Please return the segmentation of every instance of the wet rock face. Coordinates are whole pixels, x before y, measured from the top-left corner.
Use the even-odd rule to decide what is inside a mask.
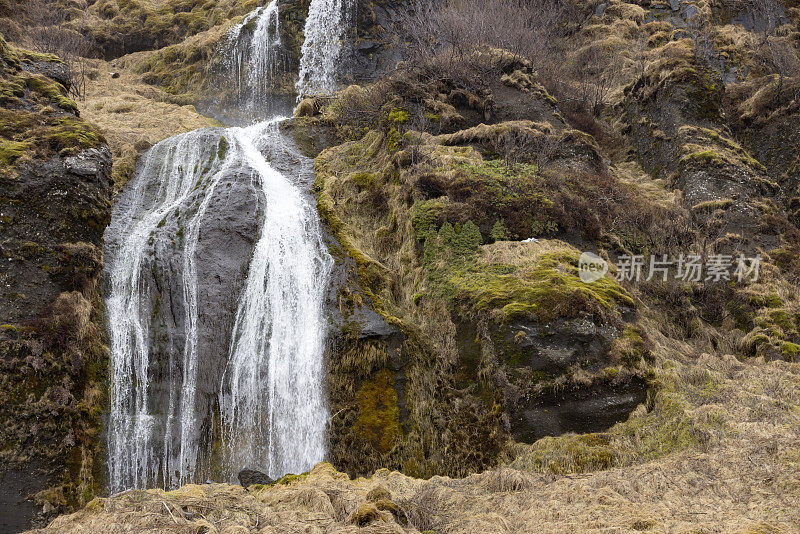
[[[401,59],[401,55],[395,46],[393,41],[397,38],[397,28],[401,27],[403,10],[409,7],[404,3],[373,1],[371,2],[358,2],[357,25],[357,39],[352,51],[351,61],[349,67],[354,80],[365,81],[377,79],[396,65]]]
[[[506,357],[505,375],[508,381],[505,391],[506,409],[509,417],[511,433],[515,440],[530,443],[546,436],[554,436],[569,432],[585,433],[601,431],[626,418],[629,413],[645,400],[647,385],[638,377],[615,385],[594,379],[592,384],[568,383],[563,389],[553,386],[553,381],[569,375],[572,370],[578,368],[590,374],[596,374],[611,363],[607,356],[613,342],[620,334],[617,328],[595,324],[586,317],[570,320],[558,320],[544,324],[527,322],[513,324],[494,336],[502,339],[502,346],[507,348],[499,354]]]
[[[348,48],[343,55],[340,73],[343,84],[370,81],[379,78],[394,67],[401,59],[400,51],[395,46],[402,17],[403,10],[409,9],[405,2],[365,1],[346,0],[352,16],[351,27],[347,38]],[[280,0],[279,7],[281,22],[281,39],[288,52],[287,57],[287,71],[294,71],[299,63],[300,51],[303,41],[303,30],[308,11],[310,0]]]
[[[275,476],[276,466],[255,453],[246,457],[234,456],[236,442],[252,438],[260,446],[268,441],[263,430],[237,421],[234,430],[246,429],[249,438],[230,437],[231,399],[244,390],[255,410],[263,410],[269,401],[251,396],[250,391],[272,392],[264,361],[253,362],[252,355],[273,356],[289,329],[305,324],[318,333],[317,323],[302,323],[295,314],[304,304],[291,280],[286,281],[284,266],[299,276],[325,268],[325,257],[313,264],[285,262],[267,254],[297,254],[301,261],[307,260],[303,239],[317,239],[315,222],[286,209],[314,205],[298,202],[295,186],[306,192],[312,178],[311,161],[304,158],[280,135],[274,122],[248,129],[204,129],[178,135],[158,143],[145,155],[134,178],[122,192],[106,235],[108,261],[106,290],[113,345],[114,379],[108,441],[112,490],[154,485],[174,486],[190,481],[231,478],[244,466],[258,466]],[[292,362],[320,352],[304,345],[282,348]],[[245,389],[239,380],[239,361],[260,366]],[[271,291],[269,298],[251,304],[254,291]],[[314,290],[328,287],[325,279],[309,281]],[[293,385],[301,373],[286,372],[293,379],[281,382]],[[265,336],[250,343],[249,331]],[[146,372],[147,383],[130,379]],[[286,229],[274,220],[296,224]],[[131,446],[138,438],[146,442],[140,447]],[[277,376],[286,369],[271,367]]]
[[[184,355],[187,330],[187,289],[190,275],[187,269],[187,260],[192,257],[196,276],[197,384],[193,411],[197,419],[197,437],[204,454],[210,446],[212,429],[211,414],[219,392],[219,386],[231,342],[230,336],[242,287],[259,233],[264,207],[251,171],[241,166],[233,166],[225,170],[217,183],[199,222],[194,220],[210,186],[209,177],[201,178],[197,187],[159,221],[145,245],[139,279],[143,309],[139,319],[148,325],[149,375],[148,413],[159,414],[161,433],[167,428],[167,415],[179,416],[176,403],[186,372]],[[143,206],[157,205],[163,192],[160,182],[138,174],[121,193],[114,209],[114,222],[106,234],[106,251],[110,272],[119,261],[126,261],[120,251],[126,238],[125,222],[145,215],[147,210],[139,214]],[[221,130],[212,129],[199,133],[198,146],[218,147]],[[178,424],[173,429],[172,447],[180,446],[180,428]],[[191,242],[192,224],[199,224],[196,242]],[[111,292],[111,273],[107,271],[106,294]],[[149,169],[140,162],[139,174]],[[216,150],[210,150],[209,158],[216,158]],[[161,435],[153,443],[164,443]],[[210,165],[206,160],[198,165]]]
[[[768,213],[759,198],[780,203],[781,189],[768,175],[767,170],[734,141],[722,111],[724,85],[718,73],[688,62],[673,72],[658,72],[646,74],[627,89],[625,107],[632,136],[643,167],[653,175],[670,178],[670,187],[681,191],[680,199],[685,207],[693,210],[698,221],[708,232],[719,252],[732,254],[741,250],[754,255],[759,249],[768,250],[780,245],[778,238],[757,230]],[[718,210],[698,209],[722,201],[728,206]],[[733,243],[727,236],[742,236]],[[663,74],[663,79],[656,78],[655,74]]]
[[[600,363],[611,344],[618,334],[618,330],[610,326],[598,325],[587,318],[579,318],[571,320],[556,320],[550,323],[524,322],[515,322],[506,327],[499,328],[494,334],[494,338],[508,348],[505,352],[508,364],[515,368],[528,368],[534,371],[553,371],[562,372],[573,365],[587,362]]]
[[[205,433],[210,431],[208,416],[215,396],[230,346],[230,333],[234,322],[238,299],[259,230],[259,199],[249,173],[240,169],[223,178],[201,222],[196,257],[198,325],[198,393],[197,406]],[[156,414],[169,404],[170,382],[182,378],[185,328],[184,319],[186,315],[183,282],[184,258],[182,245],[190,218],[200,201],[195,195],[178,207],[179,216],[168,216],[164,225],[156,231],[148,256],[148,268],[144,269],[145,285],[151,288],[152,324],[150,347],[153,352],[152,359],[163,364],[152,369],[154,390],[160,392],[150,398],[151,408]]]
[[[636,379],[629,383],[615,386],[606,384],[593,385],[587,388],[569,388],[561,392],[552,392],[535,396],[515,410],[510,417],[511,433],[517,441],[530,443],[547,436],[557,436],[568,432],[583,433],[604,431],[620,421],[624,421],[632,411],[646,400],[647,386],[643,381]]]
[[[252,485],[257,484],[267,485],[272,483],[275,481],[264,473],[256,470],[248,469],[244,469],[239,472],[237,476],[240,483],[245,489]]]
[[[62,85],[67,89],[69,89],[71,85],[71,81],[69,67],[64,63],[52,61],[36,61],[31,64],[22,66],[23,70],[41,74],[56,81]]]

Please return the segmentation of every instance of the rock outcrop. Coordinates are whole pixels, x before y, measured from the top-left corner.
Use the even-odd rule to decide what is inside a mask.
[[[102,235],[111,215],[111,154],[97,128],[78,118],[76,104],[65,96],[66,66],[56,58],[15,49],[0,40],[2,101],[0,133],[0,181],[3,191],[0,203],[2,311],[0,334],[0,409],[1,470],[0,516],[6,529],[26,528],[38,510],[47,516],[86,503],[101,489],[103,460],[100,445],[101,418],[107,398],[107,351],[98,281],[103,268]]]

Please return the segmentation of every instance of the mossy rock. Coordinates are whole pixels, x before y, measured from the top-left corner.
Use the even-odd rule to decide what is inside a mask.
[[[358,406],[358,416],[353,429],[360,438],[369,443],[379,453],[388,453],[402,437],[402,430],[400,426],[399,417],[398,397],[391,371],[383,370],[377,373],[369,380],[364,383],[356,395],[356,402]]]
[[[575,317],[583,313],[596,313],[601,317],[609,318],[617,314],[620,307],[636,307],[632,297],[614,280],[608,276],[589,283],[583,282],[578,275],[578,251],[564,244],[556,244],[553,250],[537,254],[523,265],[514,265],[488,259],[477,265],[461,264],[443,266],[444,271],[440,288],[445,297],[461,302],[479,312],[485,312],[504,322],[519,318],[530,318],[545,322],[561,317]],[[531,244],[531,252],[535,251],[537,244]]]

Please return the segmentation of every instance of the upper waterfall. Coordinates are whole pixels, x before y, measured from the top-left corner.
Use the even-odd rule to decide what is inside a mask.
[[[311,0],[305,26],[305,39],[302,46],[299,73],[296,88],[299,97],[321,93],[332,93],[337,87],[337,75],[343,55],[346,34],[354,18],[352,0]]]
[[[228,103],[232,102],[236,109],[227,111],[232,114],[246,117],[242,122],[249,123],[258,118],[274,114],[274,108],[284,112],[290,111],[282,109],[283,103],[275,101],[274,89],[288,69],[289,59],[281,40],[281,30],[280,15],[277,0],[273,0],[267,5],[259,8],[245,16],[243,20],[228,31],[224,46],[223,79],[232,88],[232,98],[225,99]]]

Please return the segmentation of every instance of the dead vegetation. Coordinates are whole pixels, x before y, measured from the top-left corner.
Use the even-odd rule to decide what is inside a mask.
[[[573,436],[544,440],[516,458],[511,468],[503,467],[460,479],[437,477],[424,481],[383,469],[368,478],[350,479],[327,464],[318,464],[308,475],[288,484],[244,488],[220,484],[185,487],[177,491],[134,491],[92,501],[82,512],[60,518],[39,533],[129,529],[165,532],[233,532],[244,528],[266,533],[317,527],[327,532],[421,532],[499,532],[522,531],[572,532],[592,530],[685,532],[698,531],[791,533],[800,528],[800,516],[792,504],[800,495],[797,400],[798,365],[779,362],[740,362],[733,358],[706,355],[663,361],[659,375],[685,392],[669,386],[649,413],[644,408],[631,419],[646,418],[646,424],[622,423],[605,435]],[[638,457],[624,457],[624,447],[615,452],[618,439],[638,444]],[[671,344],[663,347],[665,358],[687,348]],[[600,467],[606,470],[593,473],[584,472]]]
[[[219,125],[216,121],[200,115],[193,106],[176,99],[159,88],[144,83],[142,76],[134,73],[132,67],[142,60],[136,54],[110,63],[99,60],[90,60],[92,81],[88,86],[86,98],[78,104],[83,117],[95,124],[104,132],[114,157],[113,176],[115,191],[119,192],[132,176],[137,158],[146,149],[169,136],[199,128]]]

